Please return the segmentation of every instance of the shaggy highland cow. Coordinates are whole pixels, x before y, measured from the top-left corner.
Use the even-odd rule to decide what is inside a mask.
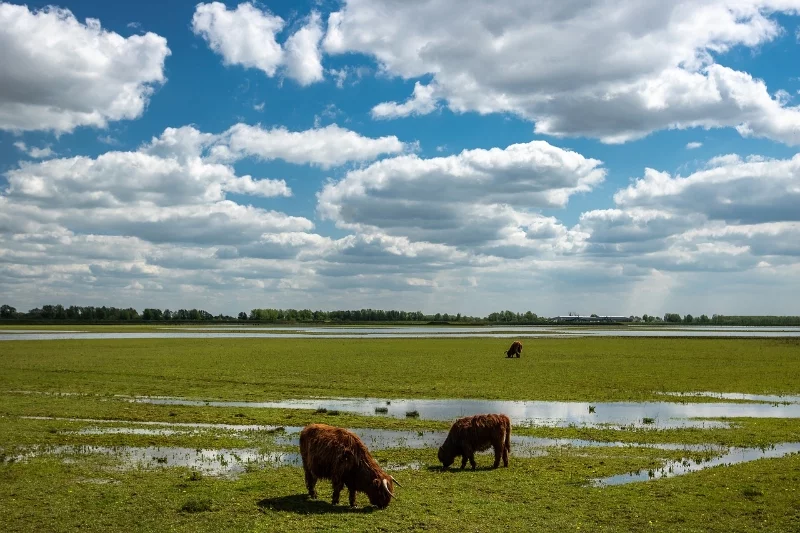
[[[514,341],[506,353],[507,357],[510,358],[516,355],[517,358],[519,358],[521,354],[522,350],[522,343],[519,341]]]
[[[457,456],[462,456],[461,468],[464,469],[468,459],[474,471],[476,464],[474,456],[475,451],[483,451],[493,447],[495,456],[493,468],[498,468],[502,456],[504,466],[508,467],[508,455],[510,451],[511,421],[505,414],[482,414],[458,419],[453,424],[445,441],[438,451],[438,459],[447,470]]]
[[[345,429],[322,424],[310,424],[300,432],[300,450],[308,493],[311,498],[317,498],[315,487],[318,478],[331,479],[333,487],[332,505],[338,504],[342,487],[347,486],[349,493],[349,503],[351,507],[355,506],[357,490],[366,493],[372,505],[382,509],[387,507],[394,496],[394,483],[398,484],[394,478],[383,471],[358,436]]]

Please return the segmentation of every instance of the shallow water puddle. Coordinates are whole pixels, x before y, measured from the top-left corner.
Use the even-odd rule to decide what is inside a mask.
[[[693,462],[685,459],[680,461],[670,461],[658,469],[643,470],[632,473],[615,475],[605,478],[593,480],[592,485],[600,487],[618,485],[636,482],[653,480],[672,477],[722,465],[733,465],[765,458],[778,458],[795,453],[800,453],[800,442],[784,443],[767,448],[741,448],[737,447],[731,448],[724,454],[699,462]]]
[[[297,452],[262,452],[252,448],[232,449],[197,449],[181,447],[143,447],[121,446],[114,447],[82,445],[78,446],[62,446],[35,448],[25,453],[2,458],[5,463],[24,461],[30,458],[47,454],[63,456],[65,461],[74,460],[74,456],[97,454],[113,457],[122,462],[122,468],[148,468],[185,467],[208,475],[221,476],[231,476],[267,467],[302,466],[302,460]],[[793,453],[800,453],[800,443],[783,443],[767,449],[747,448],[732,448],[725,451],[717,449],[718,456],[701,461],[669,461],[661,468],[633,473],[621,474],[591,481],[592,486],[602,487],[672,477],[722,465],[731,465],[764,458],[778,458]],[[621,443],[604,443],[589,441],[571,441],[564,439],[537,439],[521,437],[512,446],[511,457],[537,457],[547,455],[562,447],[600,446],[637,448],[648,447],[677,449],[712,450],[709,446],[655,445],[641,445]],[[389,463],[384,465],[385,470],[420,470],[424,465],[420,461],[414,461],[406,464]],[[428,464],[438,466],[434,456]],[[491,449],[478,455],[492,455]],[[371,446],[371,450],[379,450],[381,446]]]
[[[181,447],[169,447],[97,446],[78,446],[35,447],[27,452],[13,456],[5,456],[2,462],[9,463],[47,454],[63,455],[66,461],[76,455],[98,454],[112,456],[121,461],[124,468],[138,468],[179,466],[194,469],[209,475],[233,475],[259,468],[303,465],[297,452],[278,451],[266,452],[252,448],[230,449],[197,449]],[[677,476],[716,466],[736,464],[764,458],[774,458],[800,452],[800,442],[779,444],[768,448],[730,448],[707,444],[697,445],[672,443],[652,444],[595,441],[574,439],[557,439],[512,435],[512,457],[529,458],[583,448],[625,448],[633,450],[645,448],[707,453],[713,456],[703,461],[669,461],[659,468],[592,480],[592,485],[601,487]],[[105,427],[95,426],[78,430],[83,434],[150,434],[142,431],[173,431],[180,433],[184,428],[211,429],[243,432],[250,431],[265,431],[275,435],[275,446],[298,446],[300,427],[286,427],[219,424],[174,424],[167,422],[149,422],[148,425],[164,426],[159,428],[144,428],[115,426]],[[438,465],[434,451],[445,439],[446,431],[405,431],[364,428],[351,428],[373,452],[395,448],[431,449],[431,458],[427,464]],[[421,469],[423,464],[417,461],[406,464],[387,464],[386,470]],[[125,423],[125,421],[84,420],[72,420],[98,424]],[[479,454],[489,456],[493,453],[491,449]],[[25,417],[46,420],[55,420],[47,417]]]
[[[268,402],[211,401],[158,397],[133,397],[126,400],[131,402],[157,404],[220,407],[303,409],[325,409],[329,411],[342,411],[361,415],[405,418],[415,411],[421,419],[445,421],[453,420],[459,417],[484,413],[503,413],[509,416],[514,424],[543,427],[567,427],[571,426],[602,427],[690,428],[729,428],[728,422],[697,419],[704,418],[751,417],[756,418],[800,418],[800,403],[786,404],[739,403],[617,402],[594,403],[586,402],[520,401],[452,399],[417,399],[329,398],[294,399]]]
[[[699,391],[693,392],[655,392],[657,394],[682,398],[701,397],[707,397],[725,400],[742,400],[775,404],[781,404],[800,403],[800,396],[792,395],[769,395],[761,394],[733,393]]]
[[[25,416],[19,418],[39,420],[55,420],[99,424],[70,433],[89,435],[116,434],[150,435],[187,433],[192,430],[220,430],[240,433],[249,432],[263,432],[274,436],[275,444],[281,446],[298,446],[301,426],[270,426],[199,423],[139,422],[119,420],[79,419]],[[669,443],[659,443],[655,444],[595,441],[580,439],[567,439],[547,438],[518,435],[512,433],[512,446],[518,456],[529,456],[533,449],[572,447],[638,447],[668,450],[709,451],[721,453],[724,448],[706,444],[697,445]],[[448,432],[433,430],[395,430],[368,428],[347,428],[354,433],[372,450],[383,450],[395,448],[419,449],[424,448],[436,448],[444,442]],[[155,429],[135,427],[133,425],[161,426]],[[111,424],[130,424],[130,426],[116,426]],[[111,427],[99,427],[107,424]],[[168,433],[157,433],[163,431]]]
[[[62,456],[66,459],[75,455],[102,455],[111,456],[122,462],[123,468],[182,467],[186,467],[210,475],[235,475],[257,467],[300,466],[301,462],[299,454],[290,452],[261,452],[255,449],[200,449],[177,447],[147,447],[117,446],[111,447],[101,446],[82,445],[78,446],[59,446],[34,450],[24,455],[28,457],[48,454]]]
[[[624,337],[800,337],[800,327],[731,327],[640,329],[635,327],[621,329],[579,328],[552,326],[431,327],[329,327],[307,326],[277,327],[244,327],[232,325],[222,325],[218,327],[178,328],[164,327],[162,332],[106,332],[54,331],[30,333],[11,330],[0,330],[0,341],[17,340],[115,339],[192,338],[282,338],[286,339],[309,338],[350,338],[373,339],[408,338],[481,338],[546,337],[550,338],[599,336]]]
[[[185,428],[189,430],[215,429],[220,430],[227,430],[241,432],[251,431],[256,432],[260,431],[271,432],[295,429],[297,432],[301,429],[300,427],[288,426],[234,424],[214,423],[191,423],[152,421],[138,421],[115,419],[96,419],[40,416],[20,416],[21,419],[34,420],[50,420],[74,422],[82,422],[98,424],[126,424],[148,426],[168,426],[176,428]],[[88,428],[98,430],[100,434],[104,433],[103,428]],[[120,430],[125,429],[136,430],[137,428],[128,427],[130,428],[115,428]]]

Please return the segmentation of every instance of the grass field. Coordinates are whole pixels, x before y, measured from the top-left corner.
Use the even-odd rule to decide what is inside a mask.
[[[715,468],[667,479],[600,488],[587,485],[591,479],[643,469],[658,469],[665,461],[687,456],[684,452],[638,447],[600,448],[561,447],[530,459],[513,456],[509,469],[441,473],[434,449],[391,448],[374,452],[381,464],[418,466],[391,472],[404,484],[387,510],[375,511],[361,495],[356,510],[330,505],[330,482],[319,482],[320,501],[306,501],[301,468],[269,466],[249,469],[234,477],[199,475],[186,468],[122,468],[112,457],[80,454],[65,462],[65,457],[47,454],[19,460],[15,457],[34,446],[74,445],[294,450],[265,431],[236,432],[211,430],[181,434],[79,433],[95,423],[68,418],[111,420],[109,426],[132,426],[136,422],[263,424],[299,427],[315,420],[353,428],[378,427],[399,430],[447,429],[449,422],[323,413],[304,410],[138,404],[122,401],[113,395],[147,395],[254,401],[321,396],[405,398],[474,398],[520,400],[640,401],[665,399],[654,393],[705,391],[800,395],[800,339],[723,339],[585,338],[581,339],[526,339],[522,359],[505,359],[506,339],[353,340],[349,339],[195,339],[27,341],[0,342],[0,496],[0,531],[775,531],[800,531],[800,455]],[[731,429],[518,428],[514,434],[599,441],[757,446],[800,440],[799,419],[735,419]],[[486,468],[491,458],[481,454],[477,463]]]

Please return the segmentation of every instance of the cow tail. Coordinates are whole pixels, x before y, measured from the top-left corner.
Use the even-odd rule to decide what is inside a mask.
[[[510,449],[511,449],[510,445],[511,435],[511,425],[510,420],[506,420],[506,425],[505,440],[504,445],[505,449],[510,453]]]

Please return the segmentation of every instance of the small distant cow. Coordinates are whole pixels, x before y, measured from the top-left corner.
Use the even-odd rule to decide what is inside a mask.
[[[510,347],[506,352],[507,357],[510,358],[514,356],[518,358],[520,357],[522,350],[522,343],[519,341],[514,341]]]
[[[476,466],[474,455],[475,451],[484,451],[493,446],[495,456],[493,468],[498,468],[502,457],[504,467],[508,467],[508,455],[510,451],[511,421],[505,414],[482,414],[457,419],[452,426],[445,441],[438,450],[438,459],[446,470],[454,461],[455,457],[462,456],[461,468],[464,469],[468,460],[474,470]]]
[[[315,487],[318,478],[331,479],[333,487],[332,505],[338,505],[342,487],[347,486],[349,493],[349,503],[351,507],[355,506],[357,490],[366,493],[372,505],[382,509],[387,507],[394,497],[394,483],[400,484],[390,475],[386,474],[372,456],[358,436],[348,430],[323,424],[310,424],[300,432],[300,450],[308,493],[311,498],[317,498]]]

